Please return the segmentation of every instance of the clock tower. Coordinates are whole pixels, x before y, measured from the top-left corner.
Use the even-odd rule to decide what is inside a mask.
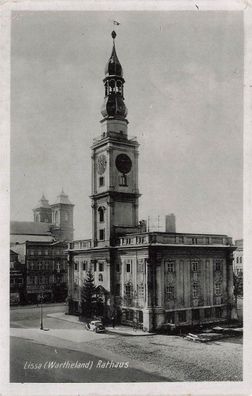
[[[105,91],[104,102],[101,111],[103,117],[101,121],[101,135],[94,140],[92,147],[92,216],[93,240],[94,246],[110,246],[114,244],[117,237],[126,232],[136,232],[138,224],[138,200],[140,195],[138,189],[138,143],[136,139],[128,136],[128,130],[127,110],[124,100],[124,85],[123,70],[116,53],[115,44],[116,33],[112,31],[113,45],[112,52],[105,69],[104,87]]]

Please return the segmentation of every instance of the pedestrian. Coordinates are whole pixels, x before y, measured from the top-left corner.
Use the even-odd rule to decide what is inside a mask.
[[[114,329],[115,325],[115,319],[114,314],[111,319],[112,319],[112,326]]]

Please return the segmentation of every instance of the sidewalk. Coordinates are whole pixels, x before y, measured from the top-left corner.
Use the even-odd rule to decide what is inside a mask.
[[[140,329],[136,330],[133,330],[133,328],[128,326],[117,326],[113,328],[112,326],[106,326],[106,330],[110,333],[112,333],[129,336],[148,336],[153,335],[156,333],[152,333],[144,332],[144,331]],[[59,312],[61,313],[53,313],[47,314],[47,317],[51,317],[60,320],[62,320],[73,323],[78,324],[83,327],[86,323],[79,321],[79,317],[77,316],[71,315],[67,315],[63,312]]]

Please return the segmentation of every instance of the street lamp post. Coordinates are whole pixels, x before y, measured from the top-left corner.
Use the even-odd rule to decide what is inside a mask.
[[[44,330],[43,323],[43,286],[41,286],[40,302],[41,303],[40,306],[40,330]]]

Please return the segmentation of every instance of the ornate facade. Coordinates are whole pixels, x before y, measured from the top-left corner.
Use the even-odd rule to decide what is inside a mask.
[[[115,32],[112,32],[113,44],[112,54],[106,66],[104,82],[105,96],[102,108],[101,135],[93,141],[91,158],[92,168],[92,239],[75,241],[69,243],[69,298],[72,302],[70,312],[79,312],[81,300],[81,286],[88,270],[91,269],[94,274],[96,285],[101,285],[107,292],[108,315],[116,315],[117,321],[131,325],[135,319],[148,331],[165,326],[180,326],[226,320],[231,317],[233,289],[232,264],[232,253],[234,249],[231,238],[225,235],[187,234],[172,232],[146,232],[145,222],[138,221],[138,201],[140,196],[138,188],[138,141],[128,136],[127,108],[124,102],[124,85],[123,70],[116,53],[115,44]]]

